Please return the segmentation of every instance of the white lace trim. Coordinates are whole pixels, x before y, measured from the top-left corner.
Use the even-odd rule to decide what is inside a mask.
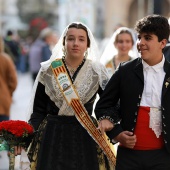
[[[162,123],[161,110],[158,108],[150,108],[150,113],[149,111],[150,118],[150,122],[149,126],[154,132],[157,138],[159,138],[160,134],[161,136],[162,130]]]
[[[79,96],[82,103],[84,104],[88,102],[94,95],[97,91],[99,87],[99,83],[100,83],[98,74],[95,72],[92,66],[92,62],[90,60],[86,60],[86,61],[81,69],[78,74],[74,82],[74,85],[77,90]],[[45,92],[56,105],[60,110],[58,114],[59,115],[65,115],[70,116],[74,115],[74,111],[73,110],[66,102],[58,86],[55,78],[52,72],[51,68],[50,68],[46,71],[42,72],[40,76],[39,80],[45,87]],[[108,81],[108,77],[107,74],[105,76],[105,72],[100,65],[96,69],[101,72],[103,80],[103,84],[101,81],[101,85],[103,89],[104,88]]]

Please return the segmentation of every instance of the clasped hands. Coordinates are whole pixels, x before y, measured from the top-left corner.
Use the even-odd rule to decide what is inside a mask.
[[[133,132],[127,131],[123,131],[117,135],[114,139],[114,141],[120,142],[123,146],[127,148],[131,148],[132,149],[134,147],[137,140],[136,135],[133,134]],[[112,130],[114,128],[114,124],[112,123],[107,119],[104,119],[100,121],[98,125],[98,128],[97,129],[101,131],[102,136],[103,135],[105,131],[106,132]]]

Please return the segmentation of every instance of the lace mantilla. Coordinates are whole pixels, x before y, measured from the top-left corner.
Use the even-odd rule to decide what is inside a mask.
[[[77,90],[79,96],[82,103],[84,104],[88,102],[94,95],[97,91],[99,87],[100,81],[99,83],[99,78],[98,73],[94,70],[92,66],[92,62],[90,60],[86,60],[86,61],[81,69],[78,74],[73,84]],[[73,109],[69,106],[67,104],[58,86],[55,78],[52,72],[51,68],[50,68],[45,71],[41,73],[39,81],[45,86],[45,92],[56,105],[60,110],[58,114],[59,115],[65,115],[70,116],[74,115],[74,113]],[[101,75],[103,72],[102,78],[103,76],[103,82],[101,85],[104,87],[108,81],[108,77],[107,74],[105,75],[104,67],[100,67],[100,70],[97,71],[100,72]]]

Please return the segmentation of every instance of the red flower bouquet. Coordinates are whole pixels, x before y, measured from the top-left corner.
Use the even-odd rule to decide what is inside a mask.
[[[7,121],[4,121],[0,122],[0,135],[1,141],[5,140],[8,146],[9,146],[10,156],[9,170],[14,170],[15,160],[14,150],[14,146],[19,146],[26,147],[27,144],[30,139],[30,138],[33,134],[33,127],[26,122],[25,121],[15,120],[11,120]]]

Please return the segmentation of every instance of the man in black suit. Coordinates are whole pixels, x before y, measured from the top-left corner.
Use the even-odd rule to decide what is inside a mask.
[[[99,120],[99,125],[98,129],[100,129],[102,133],[106,130],[108,135],[114,143],[119,142],[117,154],[116,170],[170,170],[170,93],[170,65],[165,58],[162,52],[168,40],[170,29],[167,18],[157,15],[149,15],[138,21],[135,26],[135,30],[137,31],[138,37],[137,47],[141,57],[135,59],[129,62],[121,63],[107,85],[101,97],[96,106],[95,111],[96,115]],[[116,103],[120,103],[119,107]],[[113,127],[113,130],[109,130]]]

